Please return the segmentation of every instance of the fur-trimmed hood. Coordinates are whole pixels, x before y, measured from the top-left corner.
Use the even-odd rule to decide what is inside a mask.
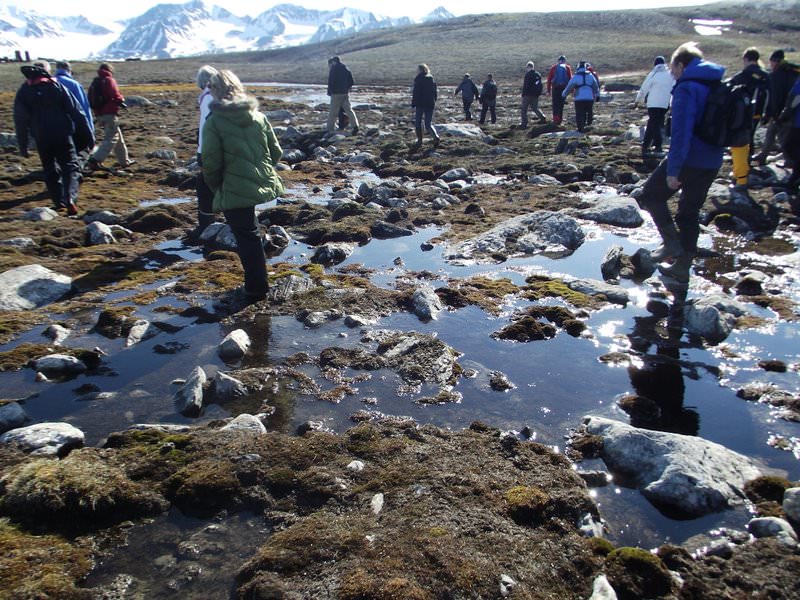
[[[213,114],[218,114],[222,117],[240,126],[244,126],[252,122],[251,113],[258,111],[258,102],[255,97],[241,95],[229,100],[225,99],[221,100],[215,99],[210,102],[210,109]]]

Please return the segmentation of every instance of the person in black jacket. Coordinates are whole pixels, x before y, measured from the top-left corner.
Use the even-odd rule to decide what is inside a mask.
[[[334,56],[328,60],[329,71],[327,93],[330,97],[329,112],[327,122],[327,132],[330,134],[334,132],[334,127],[339,116],[340,110],[343,110],[353,127],[352,134],[357,134],[359,130],[358,120],[350,104],[349,94],[354,82],[352,74],[348,68],[343,64],[338,56]]]
[[[545,123],[546,119],[544,115],[538,107],[540,96],[543,90],[543,86],[541,74],[535,70],[535,66],[533,61],[529,61],[526,66],[526,70],[523,82],[522,93],[521,116],[521,127],[525,129],[528,125],[528,112],[531,108],[539,119],[539,123]]]
[[[49,74],[49,64],[40,62],[34,65],[20,67],[26,80],[16,93],[13,110],[16,133],[20,155],[28,158],[29,130],[33,135],[44,172],[46,186],[56,208],[66,208],[69,215],[75,215],[81,175],[78,153],[94,146],[94,138],[86,119],[71,93]]]
[[[490,72],[487,76],[487,80],[483,82],[479,99],[482,105],[481,113],[479,121],[480,124],[484,124],[487,110],[490,114],[492,124],[496,123],[496,98],[498,90],[497,85],[493,78],[493,76]]]
[[[459,92],[462,94],[463,108],[466,120],[468,121],[472,120],[471,107],[472,103],[479,95],[479,90],[473,81],[472,81],[469,73],[466,72],[461,82],[455,90],[454,95],[457,96]]]
[[[422,123],[424,117],[424,123],[426,131],[432,134],[434,139],[433,144],[435,148],[440,142],[440,138],[432,122],[432,118],[436,102],[438,96],[437,87],[429,68],[425,63],[418,65],[418,72],[413,82],[412,97],[412,102],[411,106],[416,109],[415,114],[416,147],[421,147],[423,139]]]
[[[761,152],[752,159],[761,165],[765,165],[770,152],[776,144],[776,140],[781,146],[789,128],[778,119],[783,110],[790,91],[798,75],[798,67],[785,60],[785,52],[779,48],[770,55],[769,99],[763,123],[769,123]]]
[[[746,48],[742,58],[744,68],[730,80],[733,85],[744,85],[754,106],[752,127],[749,144],[731,148],[731,153],[735,183],[734,190],[742,191],[747,188],[748,178],[750,168],[749,164],[755,131],[763,114],[769,92],[769,75],[759,64],[760,53],[756,47]]]

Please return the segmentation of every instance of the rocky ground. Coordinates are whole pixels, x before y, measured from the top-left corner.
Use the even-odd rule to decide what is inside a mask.
[[[328,204],[308,203],[296,192],[261,215],[275,257],[292,238],[317,247],[314,256],[300,263],[270,262],[271,299],[238,311],[232,290],[242,284],[239,262],[221,225],[207,232],[205,261],[185,261],[154,246],[181,237],[195,224],[194,203],[150,204],[141,202],[192,195],[196,128],[195,90],[189,86],[124,87],[130,108],[121,117],[134,165],[85,175],[76,219],[39,210],[49,206],[36,159],[21,159],[7,135],[0,156],[0,273],[37,264],[65,278],[56,297],[18,305],[32,294],[9,295],[0,319],[3,371],[33,365],[43,378],[62,376],[65,369],[94,369],[104,358],[92,349],[58,349],[56,342],[14,344],[22,333],[50,324],[54,332],[95,330],[136,343],[154,323],[141,323],[136,310],[159,302],[160,312],[207,320],[255,321],[262,315],[294,315],[309,327],[344,317],[361,326],[404,310],[429,320],[438,311],[476,305],[492,313],[509,293],[528,300],[556,299],[564,306],[532,305],[495,336],[523,342],[552,338],[558,329],[581,336],[588,312],[628,301],[619,277],[647,278],[654,272],[645,255],[609,255],[602,268],[607,282],[532,276],[522,285],[486,278],[454,279],[435,289],[420,285],[432,275],[411,272],[391,289],[375,287],[365,269],[335,267],[357,244],[406,235],[429,223],[446,227],[430,245],[446,244],[449,260],[499,263],[519,254],[568,253],[584,242],[577,218],[633,229],[642,224],[632,196],[657,161],[642,161],[637,140],[643,113],[632,109],[630,92],[606,95],[588,136],[548,124],[516,129],[518,97],[503,95],[497,125],[464,124],[455,101],[443,101],[437,115],[443,140],[438,148],[415,149],[407,95],[401,89],[361,89],[369,100],[358,107],[361,133],[322,138],[325,108],[273,99],[291,91],[254,89],[278,131],[285,151],[285,187],[330,196]],[[725,493],[716,488],[682,508],[699,514],[721,509],[745,495],[768,522],[745,532],[727,532],[695,553],[665,545],[656,552],[616,547],[596,536],[600,519],[586,484],[563,455],[476,423],[467,431],[449,432],[399,419],[362,423],[340,436],[310,429],[298,438],[264,431],[259,417],[277,409],[271,392],[262,406],[246,410],[232,423],[214,422],[200,429],[146,428],[111,434],[102,448],[81,448],[81,433],[60,430],[49,458],[31,456],[6,443],[0,455],[0,535],[9,551],[0,563],[4,598],[107,598],[111,589],[82,587],[92,567],[124,542],[130,531],[172,508],[206,519],[243,510],[263,515],[271,535],[239,568],[234,593],[240,598],[555,598],[622,597],[708,598],[751,597],[789,598],[798,596],[797,503],[793,483],[743,468]],[[729,195],[724,170],[706,206],[704,221],[719,236],[701,258],[694,274],[730,294],[687,309],[677,326],[716,344],[733,329],[763,325],[732,302],[733,298],[772,308],[779,320],[797,320],[799,312],[790,291],[763,283],[780,270],[730,279],[732,253],[787,257],[795,251],[788,235],[797,231],[796,199],[780,193],[784,171],[773,163],[753,174],[760,186],[748,197]],[[329,371],[392,369],[409,385],[434,381],[441,391],[430,402],[448,401],[457,378],[470,375],[458,363],[458,353],[432,336],[377,330],[365,335],[363,353],[330,347],[318,356],[297,356],[270,369],[231,371],[232,381],[195,371],[178,396],[183,414],[195,414],[216,395],[246,396],[287,378],[331,398],[349,392],[346,378],[324,392],[297,367],[310,361]],[[594,420],[574,442],[574,457],[602,456],[608,464],[623,463],[617,443],[631,432],[612,437],[605,423]],[[674,470],[670,462],[641,480],[642,490],[657,503],[681,502],[664,474]],[[657,333],[664,333],[687,291],[667,287],[653,305]],[[742,398],[774,403],[796,420],[798,400],[791,390],[741,389]],[[652,406],[641,396],[626,403],[633,424],[646,424]],[[12,93],[0,91],[0,123],[11,123]],[[358,185],[349,179],[353,167],[370,170],[381,179]],[[119,597],[138,597],[135,578],[115,590]],[[137,291],[121,303],[107,297],[122,289]],[[229,351],[247,353],[248,340],[240,340]],[[635,349],[603,360],[626,362]],[[763,368],[796,368],[778,361]],[[498,373],[492,385],[508,385]]]

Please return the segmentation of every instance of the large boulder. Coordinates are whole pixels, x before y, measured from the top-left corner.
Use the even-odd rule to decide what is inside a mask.
[[[597,202],[595,206],[577,211],[576,216],[599,223],[604,224],[627,228],[635,228],[641,226],[644,221],[639,210],[638,206],[634,200],[628,197],[613,196]]]
[[[576,279],[567,282],[567,286],[572,290],[593,296],[605,296],[609,302],[626,306],[629,300],[629,295],[626,289],[621,286],[607,283],[606,282],[592,279]]]
[[[40,456],[65,456],[70,450],[83,446],[85,441],[84,433],[72,425],[65,423],[39,423],[32,425],[10,430],[0,436],[0,444],[14,444],[28,454]]]
[[[421,319],[426,321],[435,319],[437,315],[444,307],[441,300],[436,294],[433,288],[428,285],[423,285],[415,290],[412,296],[412,311]]]
[[[24,425],[30,418],[22,407],[18,402],[10,402],[0,406],[0,434],[13,429],[18,428]]]
[[[175,403],[177,408],[182,415],[190,417],[194,417],[199,416],[203,405],[203,400],[204,386],[207,380],[207,377],[204,370],[198,366],[192,372],[184,384],[176,393],[174,397]]]
[[[34,264],[14,268],[0,274],[0,310],[28,310],[40,307],[60,299],[71,291],[72,285],[72,278],[56,273],[38,264]]]
[[[693,518],[728,508],[745,500],[743,489],[745,483],[763,474],[760,468],[749,458],[715,443],[696,437],[637,428],[621,422],[590,415],[585,422],[587,433],[603,438],[602,457],[610,469],[624,474],[632,478],[646,497],[657,506],[672,509]]]
[[[718,343],[726,339],[733,329],[737,318],[748,314],[747,308],[740,302],[721,294],[712,294],[699,297],[688,304],[684,309],[685,327],[689,333],[701,336],[712,343]]]

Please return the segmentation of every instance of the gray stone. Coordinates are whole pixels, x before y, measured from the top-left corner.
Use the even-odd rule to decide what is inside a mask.
[[[355,164],[370,167],[377,165],[380,161],[376,156],[368,152],[360,151],[346,157],[346,162],[350,164]]]
[[[684,324],[685,328],[689,333],[701,336],[712,343],[718,343],[726,339],[733,329],[737,318],[748,314],[748,310],[742,303],[720,294],[713,294],[706,296],[702,296],[688,303],[684,311],[685,320]]]
[[[148,99],[142,96],[134,95],[135,96],[126,95],[125,100],[126,104],[130,107],[137,107],[152,106],[155,104]]]
[[[218,400],[228,400],[237,397],[245,396],[247,393],[247,389],[244,383],[237,379],[219,370],[214,377],[214,391]]]
[[[424,321],[435,319],[440,311],[444,308],[440,298],[436,294],[432,286],[424,285],[417,288],[412,295],[412,312]]]
[[[80,360],[72,356],[61,354],[50,354],[31,361],[32,366],[36,371],[44,373],[46,376],[57,375],[69,375],[81,373],[87,371],[87,366]]]
[[[578,528],[581,534],[587,537],[596,537],[600,538],[603,537],[604,529],[602,522],[595,520],[591,514],[587,513],[582,518],[578,524]]]
[[[0,148],[18,148],[18,142],[15,134],[6,132],[0,132]]]
[[[314,253],[310,259],[312,263],[327,265],[337,264],[342,262],[348,258],[355,248],[355,245],[341,242],[337,243],[332,242],[320,245],[316,248]]]
[[[358,460],[354,460],[349,463],[346,467],[349,471],[355,472],[359,472],[364,471],[365,465],[362,461]]]
[[[413,235],[414,231],[410,229],[392,224],[382,220],[376,220],[371,227],[370,232],[373,237],[377,239],[389,239]]]
[[[36,207],[25,212],[22,217],[23,220],[34,221],[50,221],[56,219],[59,215],[56,211],[48,207]]]
[[[251,341],[247,333],[241,329],[236,329],[227,335],[218,346],[218,354],[223,360],[228,361],[238,360],[246,354],[250,347]]]
[[[376,319],[371,319],[363,315],[352,314],[346,316],[344,320],[345,325],[352,328],[359,327],[364,327],[372,325],[376,322]]]
[[[207,379],[206,375],[203,369],[199,366],[194,368],[190,375],[182,387],[175,393],[174,398],[177,409],[183,415],[189,417],[194,417],[199,416],[203,405],[203,389]]]
[[[145,155],[149,158],[153,158],[162,160],[173,161],[177,160],[178,156],[176,151],[171,149],[164,149],[162,148],[148,153]]]
[[[538,185],[549,186],[556,186],[561,185],[560,181],[554,177],[544,174],[540,174],[529,177],[528,182],[532,184]]]
[[[592,593],[589,600],[617,600],[617,596],[615,591],[604,574],[600,574],[594,579]]]
[[[585,420],[587,433],[601,436],[603,440],[602,458],[612,471],[616,470],[629,476],[636,482],[645,497],[658,506],[670,507],[694,517],[716,512],[743,502],[745,498],[743,488],[745,483],[763,474],[759,468],[751,459],[715,443],[696,437],[637,428],[618,421],[592,416]]]
[[[618,245],[613,245],[607,250],[605,255],[601,262],[601,273],[604,280],[618,279],[623,265],[624,251],[623,247]]]
[[[0,436],[0,444],[16,444],[25,452],[35,456],[63,456],[73,449],[81,447],[85,444],[85,436],[83,432],[75,427],[66,423],[40,423],[10,430]]]
[[[303,315],[301,320],[306,327],[313,329],[318,328],[331,321],[341,318],[341,312],[337,310],[329,310],[327,311],[313,311]]]
[[[761,517],[752,519],[748,522],[747,527],[748,531],[756,538],[787,536],[797,542],[797,535],[789,522],[783,519],[775,517]]]
[[[213,245],[219,249],[232,251],[236,251],[237,247],[237,243],[232,230],[226,223],[218,232],[214,238]],[[207,228],[207,229],[211,228],[213,224]]]
[[[294,164],[302,161],[306,159],[307,155],[302,151],[298,149],[286,149],[283,153],[282,160],[290,164]]]
[[[212,243],[220,232],[226,227],[225,223],[218,222],[214,222],[207,226],[203,231],[200,236],[200,241],[207,243]]]
[[[52,324],[46,328],[42,335],[52,340],[55,345],[59,345],[71,334],[71,330],[58,324]]]
[[[796,524],[800,524],[800,487],[794,487],[785,490],[782,505],[784,511],[788,518]]]
[[[611,198],[605,198],[593,207],[577,211],[576,215],[581,218],[604,224],[627,228],[635,228],[641,226],[644,221],[642,217],[637,204],[633,199],[625,197],[613,197]]]
[[[21,405],[17,402],[11,402],[6,404],[0,405],[0,434],[10,430],[22,427],[30,418]]]
[[[310,278],[293,275],[279,278],[276,282],[271,282],[268,292],[269,301],[276,303],[282,303],[292,296],[309,291],[316,286]]]
[[[126,341],[126,346],[129,347],[147,339],[151,338],[158,333],[158,330],[151,326],[151,323],[147,320],[137,319],[129,331]]]
[[[94,245],[112,244],[117,243],[109,226],[99,221],[93,221],[87,225],[86,230],[87,245]]]
[[[259,418],[253,415],[247,414],[240,414],[227,424],[221,428],[221,431],[231,431],[242,432],[254,435],[263,435],[267,432],[266,428]]]
[[[16,248],[17,249],[23,249],[36,246],[36,242],[31,238],[23,237],[17,237],[4,240],[0,240],[0,246]]]
[[[427,382],[442,386],[447,386],[454,376],[457,353],[454,349],[437,338],[433,336],[416,332],[402,332],[381,330],[371,332],[371,337],[381,341],[381,355],[387,362],[391,368],[395,369],[406,382],[413,383]]]
[[[295,116],[291,111],[284,109],[279,109],[275,110],[265,111],[264,113],[270,122],[286,121],[290,121],[294,120]]]
[[[49,304],[64,297],[72,288],[72,279],[39,265],[25,265],[0,273],[0,310],[28,310]]]
[[[471,174],[469,170],[465,168],[454,168],[447,171],[439,177],[446,182],[452,182],[458,180],[462,180],[468,178]]]
[[[568,287],[573,290],[589,295],[595,296],[604,295],[610,302],[624,306],[629,302],[629,295],[626,289],[618,285],[613,285],[602,281],[591,279],[578,279],[566,282]]]
[[[438,124],[436,126],[438,134],[464,138],[474,138],[483,140],[487,137],[479,126],[471,124],[456,123]]]

